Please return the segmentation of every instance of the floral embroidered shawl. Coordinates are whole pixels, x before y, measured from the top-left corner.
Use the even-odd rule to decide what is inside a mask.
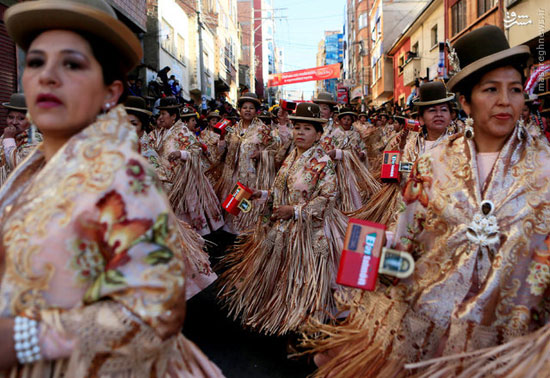
[[[224,287],[222,297],[229,302],[230,311],[235,317],[242,316],[242,323],[267,334],[282,334],[299,329],[310,316],[322,321],[326,320],[330,311],[334,309],[333,293],[337,267],[347,220],[335,207],[339,195],[336,185],[336,177],[332,160],[318,146],[314,146],[298,157],[296,149],[288,156],[278,173],[269,197],[266,213],[255,229],[242,237],[242,241],[226,259],[229,268],[221,277]],[[285,205],[297,207],[298,219],[270,221],[272,208]]]
[[[200,143],[195,136],[180,119],[162,136],[162,142],[158,148],[162,164],[168,172],[167,190],[169,188],[169,199],[178,218],[188,223],[201,235],[206,235],[222,227],[224,223],[220,205],[216,195],[209,181],[205,175],[202,161],[204,156]],[[167,157],[173,152],[180,152],[185,151],[188,155],[185,161],[180,160],[170,161]]]
[[[234,127],[233,131],[227,134],[224,141],[225,151],[222,156],[223,164],[222,174],[215,189],[219,199],[222,203],[238,182],[254,189],[268,190],[271,186],[276,173],[275,168],[274,154],[272,151],[276,149],[278,145],[271,132],[271,128],[256,117],[248,127],[244,129],[241,121]],[[249,213],[243,213],[236,217],[230,214],[226,214],[226,228],[228,232],[239,233],[253,227],[262,211],[261,206],[254,206]],[[260,151],[260,157],[255,161],[251,157],[256,151]]]
[[[193,365],[198,376],[208,375],[207,371],[218,372],[193,345],[180,334],[185,306],[186,250],[180,238],[176,220],[152,168],[137,152],[137,136],[122,106],[118,106],[72,137],[47,163],[39,147],[19,165],[0,191],[0,315],[6,317],[24,314],[41,322],[40,340],[46,361],[14,368],[10,374],[28,376],[191,376]]]
[[[347,340],[347,348],[322,369],[319,375],[342,369],[344,360],[356,375],[368,370],[375,376],[406,375],[403,363],[420,361],[433,357],[450,355],[497,345],[537,329],[549,321],[548,289],[550,284],[550,174],[549,166],[550,150],[546,143],[532,138],[522,126],[518,126],[502,149],[484,185],[479,184],[475,144],[462,136],[453,136],[418,159],[404,188],[403,197],[408,206],[399,221],[396,237],[398,248],[408,250],[417,260],[413,275],[386,289],[379,287],[380,293],[357,293],[354,312],[344,330],[337,330],[315,346],[317,351],[326,350]],[[355,329],[356,341],[352,341],[346,330]],[[382,353],[384,361],[374,362],[373,357]],[[361,346],[359,339],[369,341],[370,347]],[[348,356],[357,352],[351,364]]]

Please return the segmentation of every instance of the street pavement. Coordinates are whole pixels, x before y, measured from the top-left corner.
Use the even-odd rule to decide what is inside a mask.
[[[305,378],[315,370],[313,363],[309,363],[306,357],[296,360],[287,359],[287,343],[288,337],[270,337],[242,329],[238,321],[233,321],[227,317],[227,313],[217,302],[215,295],[217,291],[214,284],[188,301],[186,319],[183,331],[184,335],[197,344],[200,348],[222,371],[227,378],[258,378],[262,377],[285,378]]]
[[[264,377],[283,378],[305,378],[316,370],[311,358],[303,357],[299,359],[287,359],[287,349],[290,337],[273,337],[262,335],[242,328],[239,320],[234,321],[227,316],[227,311],[216,297],[218,290],[215,283],[198,294],[187,302],[187,311],[183,332],[187,338],[193,341],[222,371],[227,378],[260,378]],[[213,267],[223,252],[210,250],[213,261]]]

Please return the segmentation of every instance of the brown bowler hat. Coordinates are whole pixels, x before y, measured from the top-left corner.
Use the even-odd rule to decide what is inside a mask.
[[[453,93],[448,93],[444,83],[440,81],[434,81],[421,84],[419,88],[419,98],[413,102],[413,105],[418,107],[422,106],[426,106],[440,104],[452,101],[455,97]]]
[[[317,98],[313,98],[312,101],[313,103],[320,104],[336,105],[337,103],[329,92],[320,92]]]
[[[222,118],[218,110],[214,111],[213,111],[209,113],[208,112],[207,119],[209,120],[213,118],[215,118],[222,119]]]
[[[198,119],[200,117],[199,116],[195,109],[192,107],[188,105],[185,105],[180,111],[180,117],[183,118],[192,118],[194,117]]]
[[[123,68],[128,72],[138,64],[144,54],[139,40],[136,36],[125,24],[118,20],[116,14],[109,4],[103,0],[41,0],[39,1],[27,1],[13,5],[5,13],[4,19],[8,33],[23,50],[27,51],[34,38],[40,33],[47,30],[61,29],[87,33],[99,38],[114,48],[117,52],[123,64]]]
[[[13,93],[10,97],[10,102],[6,103],[2,103],[2,106],[8,109],[13,110],[24,112],[28,111],[27,110],[26,102],[25,97],[23,93]]]
[[[450,62],[453,69],[458,72],[449,80],[448,85],[449,90],[455,92],[460,91],[467,80],[465,80],[481,70],[486,70],[495,65],[509,64],[514,65],[525,65],[530,55],[530,50],[528,46],[522,45],[510,48],[509,44],[503,31],[495,25],[487,25],[467,33],[455,42],[449,57]]]
[[[319,105],[313,103],[305,102],[303,103],[299,103],[293,116],[289,116],[289,119],[295,121],[304,121],[309,123],[322,125],[328,121],[327,119],[320,118],[320,110]]]
[[[239,108],[246,102],[251,102],[257,105],[257,106],[261,106],[261,102],[258,97],[255,93],[248,92],[248,93],[243,94],[237,101],[237,105]]]
[[[132,113],[130,112],[135,112],[145,114],[151,117],[152,113],[152,112],[148,110],[147,111],[146,101],[142,97],[134,96],[128,96],[128,97],[124,103],[124,106],[127,112]]]

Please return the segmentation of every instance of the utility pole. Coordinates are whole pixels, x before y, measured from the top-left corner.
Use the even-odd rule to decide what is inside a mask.
[[[198,4],[197,11],[196,10],[197,16],[198,29],[199,45],[199,74],[200,80],[201,98],[203,102],[205,101],[206,91],[205,74],[204,69],[203,46],[203,42],[202,33],[203,25],[201,20],[202,0],[197,0]]]

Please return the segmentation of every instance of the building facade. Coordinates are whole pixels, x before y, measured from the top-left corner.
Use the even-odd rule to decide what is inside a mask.
[[[16,47],[14,43],[8,35],[4,22],[4,13],[7,8],[17,2],[15,1],[0,1],[0,85],[0,103],[9,102],[11,94],[22,90],[18,84],[18,60]],[[0,127],[4,128],[6,124],[7,109],[0,107]]]
[[[370,101],[370,81],[371,75],[369,39],[370,41],[369,14],[374,2],[373,0],[347,0],[346,7],[346,16],[344,31],[344,40],[345,40],[342,84],[349,90],[351,103],[361,103],[363,110]]]
[[[241,57],[239,63],[239,76],[240,92],[241,94],[255,89],[255,63],[254,46],[255,42],[254,35],[254,11],[253,0],[238,0],[237,4],[238,8],[238,21],[240,25],[241,33]]]
[[[394,1],[386,0],[375,0],[372,8],[369,12],[370,41],[370,49],[371,80],[370,87],[372,104],[377,106],[393,99],[394,76],[393,69],[393,62],[392,58],[388,53],[396,40],[402,32],[412,22],[428,2],[421,0],[417,1],[399,0]]]
[[[421,80],[433,80],[437,78],[445,79],[445,52],[444,48],[445,36],[445,21],[444,0],[431,0],[397,39],[387,54],[393,58],[393,74],[394,78],[393,101],[403,107],[410,105],[411,93]]]

